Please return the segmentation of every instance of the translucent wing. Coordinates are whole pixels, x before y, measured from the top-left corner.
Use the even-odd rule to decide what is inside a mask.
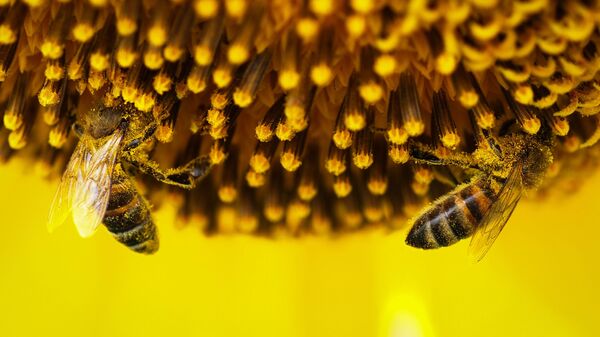
[[[109,200],[111,184],[111,177],[120,143],[123,136],[122,131],[118,131],[106,138],[105,142],[93,151],[86,153],[78,171],[74,190],[72,190],[72,200],[73,220],[78,230],[79,234],[83,237],[87,237],[91,236],[102,222]]]
[[[521,177],[521,166],[517,165],[510,173],[505,184],[500,191],[497,199],[490,208],[482,220],[480,225],[472,237],[469,248],[469,254],[476,263],[481,260],[489,250],[492,245],[497,238],[512,214],[522,195],[523,189]]]
[[[67,217],[71,214],[81,237],[87,237],[93,234],[102,221],[109,200],[111,183],[111,177],[120,143],[123,136],[122,131],[117,131],[106,139],[98,148],[94,147],[92,141],[87,138],[82,138],[71,157],[60,183],[52,204],[47,226],[50,233],[59,226],[63,224]]]
[[[79,169],[82,161],[86,153],[86,147],[83,142],[79,142],[74,151],[60,181],[58,189],[54,197],[50,210],[47,226],[48,231],[52,232],[64,223],[67,217],[71,214],[72,202],[72,196],[75,189]]]

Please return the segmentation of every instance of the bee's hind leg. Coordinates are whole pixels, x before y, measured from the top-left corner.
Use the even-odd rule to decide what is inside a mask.
[[[134,167],[142,172],[150,175],[158,181],[171,185],[177,186],[186,189],[193,189],[199,181],[206,177],[212,168],[212,164],[208,156],[201,156],[193,159],[184,165],[178,167],[166,169],[162,169],[157,162],[151,159],[146,155],[142,154],[128,154],[123,158]]]

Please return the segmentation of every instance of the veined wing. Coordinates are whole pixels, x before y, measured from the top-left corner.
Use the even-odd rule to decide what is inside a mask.
[[[482,220],[480,225],[472,237],[469,248],[469,254],[476,263],[481,260],[489,250],[492,245],[497,238],[512,214],[522,195],[523,189],[521,175],[522,165],[518,164],[513,168],[500,192],[496,201],[492,205]]]
[[[67,217],[71,214],[73,194],[75,190],[79,170],[82,162],[87,152],[85,145],[81,140],[76,147],[71,157],[59,184],[59,186],[51,205],[47,226],[48,231],[52,232],[64,223]]]
[[[79,233],[83,237],[87,237],[91,236],[102,222],[109,201],[111,185],[111,177],[120,143],[123,137],[122,131],[118,130],[106,138],[104,143],[96,149],[85,155],[77,173],[75,187],[72,191],[72,201],[73,219]]]

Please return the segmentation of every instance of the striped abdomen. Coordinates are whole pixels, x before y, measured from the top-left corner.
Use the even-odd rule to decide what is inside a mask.
[[[144,198],[138,193],[131,180],[118,163],[114,169],[112,176],[112,184],[108,206],[104,217],[103,222],[107,228],[117,240],[136,252],[150,254],[157,252],[159,245],[157,230],[151,218],[151,214]]]
[[[432,249],[451,245],[462,239],[469,237],[480,223],[492,204],[496,199],[496,195],[489,187],[486,180],[477,180],[469,184],[460,186],[436,201],[415,220],[406,240],[407,244],[414,247],[426,249]]]

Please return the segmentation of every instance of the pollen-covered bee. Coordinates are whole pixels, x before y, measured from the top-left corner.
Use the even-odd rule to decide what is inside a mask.
[[[71,215],[80,235],[85,238],[91,236],[102,222],[118,241],[136,252],[150,254],[156,252],[159,246],[157,230],[152,220],[148,203],[137,190],[133,181],[126,172],[124,165],[128,165],[148,174],[163,182],[185,188],[193,188],[199,180],[208,174],[211,167],[209,160],[205,157],[199,156],[181,167],[161,170],[158,164],[149,158],[144,147],[140,146],[153,137],[157,126],[151,115],[141,113],[131,105],[120,102],[110,106],[100,104],[84,113],[73,128],[79,137],[79,141],[67,166],[52,204],[49,216],[48,229],[52,231],[63,223]]]
[[[410,150],[411,156],[415,161],[432,165],[455,165],[473,173],[469,181],[461,184],[429,205],[410,221],[412,227],[405,242],[411,246],[424,249],[433,249],[451,245],[472,235],[468,254],[476,261],[481,260],[493,244],[512,214],[524,191],[536,188],[541,184],[543,177],[553,158],[551,148],[552,138],[518,132],[496,138],[486,134],[485,140],[473,154],[458,154],[440,158],[432,150],[421,144],[414,143]]]

